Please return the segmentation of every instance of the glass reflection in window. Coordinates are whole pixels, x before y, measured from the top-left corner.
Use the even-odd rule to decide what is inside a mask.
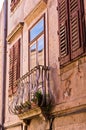
[[[41,52],[44,48],[44,36],[42,36],[42,37],[38,39],[38,52]]]
[[[38,40],[38,64],[40,65],[44,65],[44,36],[42,35]]]
[[[44,65],[44,36],[45,38],[44,33],[44,17],[43,17],[30,29],[29,34],[30,32],[30,69],[31,69],[38,65]]]
[[[44,18],[42,18],[30,31],[30,41],[31,41],[39,35],[44,29]]]
[[[34,68],[36,65],[36,42],[30,46],[30,69]]]

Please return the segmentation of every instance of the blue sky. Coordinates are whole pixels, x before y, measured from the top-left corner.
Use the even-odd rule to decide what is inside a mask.
[[[3,4],[3,2],[4,0],[0,0],[0,12]]]

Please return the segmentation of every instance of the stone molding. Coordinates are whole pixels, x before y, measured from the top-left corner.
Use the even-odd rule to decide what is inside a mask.
[[[23,29],[24,22],[20,22],[12,31],[7,37],[7,42],[10,43],[12,42],[15,37],[19,34],[21,34],[21,33]]]
[[[83,97],[79,99],[73,101],[65,102],[61,104],[56,105],[54,109],[51,111],[51,115],[59,117],[63,116],[72,115],[70,114],[75,114],[83,112],[86,112],[86,97]]]
[[[42,12],[45,8],[46,10],[47,4],[45,3],[48,3],[44,0],[41,0],[36,6],[24,19],[25,23],[27,23],[28,25]]]

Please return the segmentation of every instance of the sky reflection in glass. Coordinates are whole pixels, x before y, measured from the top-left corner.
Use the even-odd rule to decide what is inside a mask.
[[[38,50],[39,52],[43,50],[44,48],[44,36],[42,36],[38,41]]]
[[[37,36],[44,30],[44,18],[42,18],[30,31],[30,41],[31,41]]]
[[[35,51],[36,49],[36,44],[37,43],[33,44],[30,48],[31,51]]]

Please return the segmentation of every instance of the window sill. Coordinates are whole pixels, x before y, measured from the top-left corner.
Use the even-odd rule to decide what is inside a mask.
[[[75,67],[86,62],[86,53],[83,53],[82,55],[72,60],[61,66],[60,65],[61,74],[65,72],[70,70],[70,69]]]

